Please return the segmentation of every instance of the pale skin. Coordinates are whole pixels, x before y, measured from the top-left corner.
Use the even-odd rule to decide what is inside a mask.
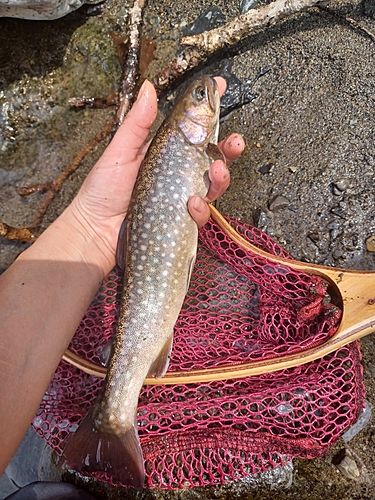
[[[144,143],[157,114],[157,102],[155,90],[150,82],[145,82],[134,105],[108,147],[86,179],[74,200],[67,208],[29,248],[25,250],[0,278],[0,476],[19,445],[33,418],[53,374],[96,292],[101,281],[115,265],[115,253],[119,228],[126,214],[137,173],[145,151]],[[229,172],[223,161],[217,160],[212,165],[209,172],[211,184],[205,199],[194,196],[189,201],[188,206],[190,213],[200,227],[209,219],[208,202],[216,200],[229,186]],[[244,149],[244,140],[237,134],[233,134],[219,144],[228,163],[237,158]],[[218,76],[217,81],[222,95],[226,87],[225,81]]]

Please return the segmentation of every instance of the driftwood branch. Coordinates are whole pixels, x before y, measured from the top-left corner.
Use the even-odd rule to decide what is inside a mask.
[[[210,56],[221,49],[235,46],[245,37],[249,36],[252,32],[260,28],[266,28],[275,24],[296,13],[325,2],[325,0],[277,0],[268,5],[257,9],[251,9],[246,13],[238,16],[228,23],[215,29],[193,36],[183,37],[180,42],[187,47],[183,52],[154,78],[153,82],[158,91],[162,91],[169,85],[188,71],[204,61]]]
[[[123,69],[123,73],[122,86],[120,96],[120,101],[116,117],[116,127],[118,127],[122,122],[125,116],[134,102],[139,79],[139,59],[141,43],[141,30],[142,16],[145,3],[145,0],[135,0],[133,7],[131,10],[129,15],[130,19],[129,25],[130,29],[128,49],[127,59]]]

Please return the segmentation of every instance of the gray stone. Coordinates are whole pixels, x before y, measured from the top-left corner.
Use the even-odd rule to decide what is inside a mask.
[[[60,18],[82,6],[85,3],[91,3],[78,0],[0,0],[0,17],[10,17],[33,20],[51,20]]]

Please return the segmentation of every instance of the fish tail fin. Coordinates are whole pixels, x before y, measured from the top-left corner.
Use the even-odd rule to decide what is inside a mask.
[[[144,485],[145,478],[143,454],[140,444],[136,425],[133,425],[121,434],[116,434],[108,432],[104,432],[96,428],[91,411],[84,419],[76,431],[69,440],[65,448],[61,459],[62,465],[69,467],[71,469],[83,472],[103,471],[117,481],[125,485],[141,489]]]

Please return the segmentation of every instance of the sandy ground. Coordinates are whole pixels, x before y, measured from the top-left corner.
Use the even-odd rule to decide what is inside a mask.
[[[264,32],[258,33],[244,41],[236,54],[222,55],[221,59],[230,58],[235,76],[251,85],[256,98],[233,113],[221,124],[221,136],[237,130],[246,138],[247,148],[241,159],[232,166],[232,185],[217,205],[222,212],[257,225],[267,232],[297,259],[352,269],[375,269],[375,251],[366,247],[366,240],[375,235],[375,211],[373,205],[375,189],[374,108],[375,42],[343,19],[317,9],[312,9]],[[120,31],[125,25],[124,16],[129,2],[122,4],[116,0],[108,0],[97,17],[88,17],[85,8],[58,21],[44,23],[0,18],[0,220],[16,226],[29,223],[43,196],[38,193],[22,200],[15,192],[15,187],[49,180],[62,170],[75,154],[111,116],[112,110],[73,111],[67,104],[68,97],[84,95],[105,95],[117,88],[121,69],[108,31]],[[347,444],[342,440],[323,458],[312,461],[293,460],[292,485],[285,489],[286,480],[274,489],[246,484],[171,494],[152,492],[135,495],[122,492],[118,498],[162,498],[331,499],[375,499],[375,462],[373,453],[375,422],[373,417],[366,428]],[[180,35],[211,2],[149,1],[145,14],[144,35],[156,42],[156,56],[147,73],[152,76],[175,55]],[[45,228],[67,205],[105,145],[100,145],[68,181],[53,203],[43,222]],[[375,34],[375,6],[372,0],[342,2],[334,8],[339,14],[353,18],[362,26]],[[375,357],[372,335],[361,341],[367,400],[375,406]],[[359,474],[355,479],[346,478],[331,461],[344,448],[349,450],[357,465]],[[25,245],[0,240],[0,269],[5,270]],[[239,1],[215,1],[227,21],[239,12]]]

